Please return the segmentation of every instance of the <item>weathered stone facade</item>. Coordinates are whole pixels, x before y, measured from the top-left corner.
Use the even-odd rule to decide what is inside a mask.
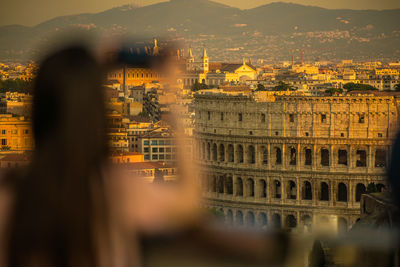
[[[357,221],[360,216],[360,199],[369,183],[377,183],[379,191],[386,187],[385,168],[388,164],[392,141],[397,129],[399,103],[397,98],[390,96],[347,96],[329,97],[277,96],[261,101],[253,94],[204,93],[195,95],[195,136],[197,140],[197,156],[202,167],[200,177],[206,205],[224,212],[227,222],[239,225],[244,224],[260,226],[269,225],[301,229],[309,228],[312,223],[321,220],[330,220],[334,217],[339,229],[346,229]]]

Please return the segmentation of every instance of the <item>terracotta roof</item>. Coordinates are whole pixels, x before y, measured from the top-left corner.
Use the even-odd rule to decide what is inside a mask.
[[[227,63],[213,62],[209,64],[209,69],[212,71],[219,70],[222,72],[233,72],[239,68],[244,64],[240,63]],[[247,63],[245,64],[254,70],[256,70],[256,68],[250,64]]]

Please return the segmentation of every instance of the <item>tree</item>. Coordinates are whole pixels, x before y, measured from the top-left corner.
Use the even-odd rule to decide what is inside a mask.
[[[373,193],[378,192],[378,190],[375,184],[376,183],[371,182],[373,183],[368,184],[366,191],[366,193]]]
[[[277,84],[274,88],[274,90],[281,91],[293,90],[293,88],[288,84],[282,81],[280,81],[279,80],[278,85]]]
[[[31,87],[32,83],[31,81],[27,81],[20,79],[7,79],[5,80],[0,80],[0,92],[2,93],[7,92],[11,92],[30,93],[31,91]]]
[[[351,83],[347,83],[342,87],[348,91],[363,91],[378,90],[378,89],[368,84],[364,84],[349,82]]]
[[[200,83],[196,80],[192,88],[193,91],[196,91],[205,89],[209,89],[208,85],[204,83]]]
[[[264,85],[260,83],[259,84],[258,82],[256,91],[266,91],[266,89]]]
[[[399,83],[394,86],[395,90],[396,91],[400,91],[400,83]]]
[[[329,94],[331,96],[338,94],[339,94],[343,93],[343,89],[339,88],[329,88],[325,90],[325,93]]]

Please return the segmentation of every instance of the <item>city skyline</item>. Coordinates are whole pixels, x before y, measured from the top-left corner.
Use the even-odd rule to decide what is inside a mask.
[[[27,26],[33,26],[50,19],[60,16],[64,16],[85,13],[95,13],[107,10],[113,8],[129,4],[144,6],[166,1],[164,0],[116,0],[111,3],[108,1],[91,1],[79,2],[76,0],[66,2],[60,1],[39,0],[34,2],[23,2],[23,0],[5,0],[2,6],[5,7],[0,10],[0,26],[15,24]],[[372,9],[395,9],[400,8],[400,2],[394,0],[374,1],[355,0],[349,1],[341,0],[337,1],[311,0],[296,0],[286,1],[264,0],[253,0],[249,2],[245,2],[237,0],[214,0],[215,2],[243,9],[249,9],[275,2],[289,2],[303,5],[316,6],[331,9],[353,9],[357,10]]]

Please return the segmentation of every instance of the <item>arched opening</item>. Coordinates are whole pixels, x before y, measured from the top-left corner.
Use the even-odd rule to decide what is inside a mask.
[[[237,211],[236,216],[236,224],[239,225],[243,225],[243,213],[241,211]]]
[[[225,160],[225,148],[223,144],[220,144],[219,149],[219,160],[220,162],[224,162]]]
[[[385,189],[385,185],[381,184],[377,184],[376,187],[378,192],[383,192]]]
[[[386,149],[376,149],[375,156],[375,167],[386,167],[387,154]]]
[[[211,189],[212,187],[212,192],[216,192],[217,190],[217,180],[216,176],[212,176],[212,185]]]
[[[213,161],[217,161],[217,146],[214,142],[212,149],[212,155],[213,155],[212,159]]]
[[[321,149],[321,165],[324,166],[329,166],[329,150],[327,149],[323,149],[325,148]]]
[[[305,160],[304,164],[307,166],[311,166],[312,162],[312,150],[309,148],[305,148]]]
[[[211,153],[210,152],[211,148],[210,143],[207,143],[207,160],[210,160],[210,157]]]
[[[230,195],[234,194],[233,193],[233,183],[232,178],[233,177],[229,176],[225,178],[227,179],[225,181],[226,187],[226,193]]]
[[[338,201],[345,202],[347,202],[347,186],[343,183],[339,183],[338,186]]]
[[[266,214],[262,212],[262,213],[259,214],[259,219],[258,219],[260,227],[260,228],[264,229],[267,225],[268,223],[267,216]]]
[[[255,150],[254,146],[250,145],[249,147],[248,145],[247,158],[247,162],[250,164],[254,164],[255,162]]]
[[[233,225],[233,214],[232,210],[228,210],[227,212],[226,219],[226,223],[231,226]]]
[[[366,167],[367,163],[366,156],[366,152],[367,151],[359,149],[361,150],[357,150],[356,153],[357,160],[356,161],[356,167]]]
[[[329,187],[327,183],[325,182],[321,182],[321,183],[320,200],[323,201],[329,201]]]
[[[277,165],[281,165],[282,163],[282,153],[280,148],[276,147],[275,148],[275,164]]]
[[[307,215],[304,215],[302,219],[304,228],[304,232],[309,233],[312,231],[312,221],[311,216]]]
[[[234,146],[231,144],[229,144],[228,147],[228,152],[227,150],[228,156],[228,161],[230,162],[234,162]]]
[[[293,147],[291,147],[290,150],[289,166],[290,165],[296,165],[297,159],[296,149]]]
[[[223,176],[219,176],[218,179],[217,185],[217,189],[218,193],[223,194],[224,192],[224,178]]]
[[[339,216],[337,224],[338,223],[337,227],[338,229],[338,233],[341,233],[342,234],[347,232],[348,226],[347,220],[341,217],[340,218]]]
[[[243,163],[243,156],[244,158],[243,151],[243,147],[242,145],[238,145],[237,148],[237,152],[236,157],[238,161],[238,163]]]
[[[347,150],[343,150],[339,149],[338,152],[338,163],[339,165],[343,165],[347,166]]]
[[[265,180],[260,180],[260,197],[262,198],[266,198],[267,196],[267,184]]]
[[[271,220],[273,228],[278,229],[282,228],[281,227],[281,216],[279,214],[275,213],[274,215],[273,213]]]
[[[296,228],[297,224],[297,221],[294,215],[289,215],[286,217],[285,226],[286,228],[293,229],[291,228]]]
[[[243,196],[243,182],[241,178],[237,178],[236,183],[236,196]]]
[[[247,196],[252,197],[254,197],[254,180],[250,178],[248,179],[247,180]]]
[[[312,200],[312,187],[310,182],[306,181],[305,180],[303,187],[303,200]]]
[[[297,197],[297,189],[296,184],[293,180],[289,181],[288,186],[288,199],[296,199]]]
[[[246,216],[246,225],[249,227],[254,227],[255,225],[255,217],[253,213],[254,212],[248,212]]]
[[[274,197],[278,199],[282,198],[281,197],[281,182],[277,180],[275,180],[274,183]]]
[[[267,165],[268,163],[268,152],[267,148],[263,147],[262,148],[262,163],[263,165]]]
[[[202,150],[201,148],[202,152],[201,150],[202,154],[202,158],[201,156],[202,159],[206,159],[206,155],[205,150],[206,152],[206,147],[205,143],[202,143]]]
[[[356,202],[360,202],[361,198],[361,195],[366,193],[366,188],[364,184],[360,184],[360,183],[356,185]]]

